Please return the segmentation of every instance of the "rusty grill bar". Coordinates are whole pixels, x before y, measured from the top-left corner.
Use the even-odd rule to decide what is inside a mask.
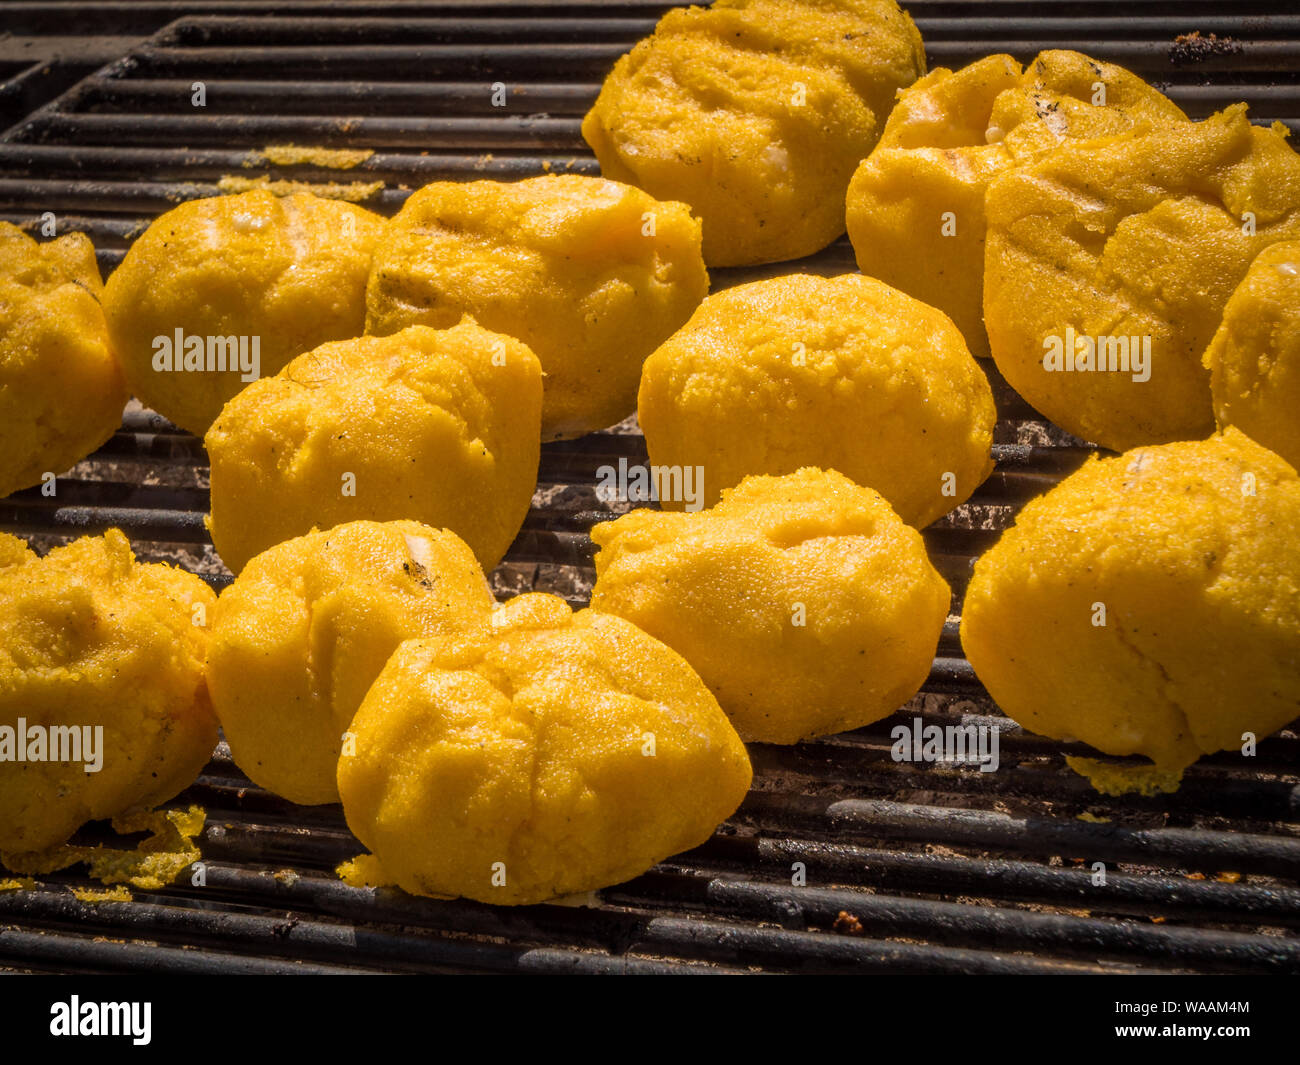
[[[741,810],[706,844],[629,883],[598,892],[591,906],[501,908],[353,889],[333,877],[334,865],[360,851],[337,807],[297,808],[251,785],[221,746],[198,782],[171,805],[204,805],[207,885],[136,893],[133,903],[82,903],[66,889],[92,883],[75,871],[43,878],[37,891],[0,894],[0,971],[337,972],[1300,972],[1300,736],[1290,729],[1262,742],[1252,765],[1226,754],[1201,760],[1174,797],[1107,799],[1066,768],[1061,754],[1092,752],[1032,736],[999,714],[961,654],[956,622],[971,566],[1025,502],[1078,466],[1093,449],[1039,420],[986,362],[999,406],[995,472],[969,503],[924,532],[933,561],[954,588],[954,607],[924,691],[892,718],[861,730],[789,748],[751,744],[756,784]],[[152,217],[186,198],[216,194],[221,177],[386,183],[365,205],[391,215],[413,188],[432,180],[598,171],[577,129],[612,61],[649,30],[666,3],[364,3],[348,5],[240,0],[196,5],[156,2],[8,3],[3,14],[13,33],[138,34],[145,40],[0,134],[0,218],[34,229],[45,210],[93,237],[106,274]],[[1072,47],[1125,65],[1157,84],[1195,118],[1245,98],[1255,119],[1300,127],[1300,16],[1281,4],[1123,3],[918,2],[908,4],[925,37],[930,64],[955,66],[1003,50],[1024,61],[1044,47]],[[200,441],[133,405],[110,443],[59,479],[54,500],[28,489],[0,501],[0,526],[45,547],[112,526],[125,530],[143,559],[177,561],[221,589],[230,579],[204,532],[208,463]],[[645,459],[643,438],[630,423],[579,441],[544,445],[534,509],[492,584],[499,597],[541,589],[583,604],[592,582],[590,525],[628,509],[596,498],[597,466]],[[988,723],[1001,731],[1000,771],[892,761],[890,729],[920,712],[933,724]],[[376,150],[354,169],[267,165],[258,149],[281,143]],[[808,261],[711,272],[715,288],[794,269],[833,273],[855,268],[844,239]],[[1194,30],[1236,42],[1201,62],[1182,61],[1173,38]],[[490,107],[490,84],[507,83],[509,107]],[[189,106],[194,81],[206,83],[207,108]],[[1092,862],[1107,863],[1107,886],[1092,886]],[[793,863],[805,864],[808,886],[791,886]],[[89,826],[78,841],[106,840],[102,826]]]

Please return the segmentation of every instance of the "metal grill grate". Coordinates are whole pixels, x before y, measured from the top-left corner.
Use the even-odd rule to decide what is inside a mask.
[[[956,620],[973,558],[989,546],[1022,504],[1078,465],[1091,449],[1042,422],[988,366],[1000,407],[995,473],[968,504],[924,533],[933,561],[954,587],[954,608],[924,692],[893,718],[862,730],[790,748],[750,745],[757,777],[747,803],[707,844],[579,907],[555,905],[508,909],[352,889],[332,877],[333,865],[359,851],[336,807],[296,808],[252,786],[221,747],[197,784],[174,802],[206,806],[207,886],[141,893],[129,904],[81,903],[65,888],[88,882],[75,873],[46,877],[36,891],[0,894],[0,965],[29,970],[227,972],[432,971],[911,971],[915,972],[1300,971],[1300,737],[1290,730],[1264,741],[1252,762],[1224,755],[1201,761],[1175,797],[1105,799],[1065,768],[1060,754],[1091,752],[1028,735],[996,711],[961,655]],[[159,32],[0,136],[0,217],[33,228],[44,211],[95,239],[106,273],[152,217],[185,198],[216,194],[222,177],[385,183],[365,205],[392,214],[412,188],[435,179],[598,171],[577,130],[609,64],[650,28],[665,4],[482,2],[444,5],[380,2],[349,5],[232,0],[183,18],[181,3],[12,3],[5,10],[15,32],[42,35],[76,20],[90,32]],[[1073,47],[1125,65],[1158,84],[1195,117],[1244,98],[1257,118],[1300,126],[1300,17],[1263,4],[1154,3],[982,4],[912,2],[932,65],[958,65],[995,51],[1026,60],[1043,47]],[[30,489],[0,501],[0,526],[46,546],[113,525],[124,529],[143,559],[179,561],[220,588],[230,581],[203,531],[208,466],[200,443],[149,412],[130,407],[114,439],[59,480],[54,500]],[[540,589],[582,604],[591,584],[589,526],[626,509],[596,499],[595,470],[604,463],[645,461],[643,438],[630,426],[544,447],[538,489],[525,528],[491,581],[499,596]],[[894,763],[889,730],[920,711],[936,724],[981,723],[1001,729],[1001,771]],[[268,166],[258,149],[281,143],[375,149],[354,170]],[[714,288],[794,269],[833,273],[855,268],[845,240],[800,264],[712,271]],[[1200,62],[1185,62],[1173,39],[1195,29],[1236,44]],[[508,107],[490,107],[490,84],[508,85]],[[206,83],[207,108],[189,105],[194,81]],[[1107,863],[1106,887],[1092,886],[1091,863]],[[806,865],[808,886],[791,886],[792,863]]]

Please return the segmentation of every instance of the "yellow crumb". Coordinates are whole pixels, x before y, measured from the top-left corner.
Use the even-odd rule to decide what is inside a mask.
[[[80,901],[89,903],[110,902],[132,902],[132,896],[129,890],[122,885],[114,888],[99,890],[75,887],[71,888],[73,895]]]
[[[343,862],[335,870],[340,879],[351,886],[361,888],[376,888],[394,886],[395,882],[384,870],[380,861],[376,856],[369,854],[361,854],[354,858]]]
[[[259,154],[268,162],[274,165],[283,166],[305,164],[334,169],[350,169],[369,159],[375,154],[373,149],[337,149],[289,144],[265,146]]]
[[[106,885],[127,884],[145,890],[157,890],[175,881],[180,874],[201,857],[195,838],[201,833],[206,819],[205,811],[194,805],[187,810],[141,811],[112,820],[113,830],[122,834],[145,831],[152,834],[131,850],[110,848],[103,845],[90,846],[60,845],[43,851],[23,854],[0,853],[0,862],[15,872],[40,875],[58,871],[79,863],[87,864],[91,877]]]
[[[1162,770],[1152,765],[1118,765],[1102,760],[1067,756],[1066,761],[1070,768],[1088,779],[1094,789],[1104,795],[1117,796],[1135,793],[1150,797],[1160,793],[1172,793],[1178,790],[1182,775],[1182,770]]]
[[[357,203],[376,195],[385,186],[383,181],[340,183],[331,182],[320,183],[284,180],[273,181],[267,176],[252,178],[230,175],[225,175],[218,180],[217,187],[223,194],[236,194],[256,190],[266,190],[277,196],[285,196],[297,193],[310,193],[319,197]]]

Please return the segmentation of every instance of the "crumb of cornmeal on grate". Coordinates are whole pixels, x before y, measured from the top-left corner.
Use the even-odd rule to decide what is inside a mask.
[[[261,189],[268,191],[277,196],[286,196],[296,193],[310,193],[322,198],[342,200],[353,203],[361,202],[375,195],[384,188],[384,182],[318,183],[287,180],[272,180],[265,175],[255,178],[250,178],[233,175],[224,175],[217,181],[217,188],[224,194],[235,194]]]
[[[34,879],[27,877],[12,877],[10,878],[0,878],[0,893],[27,890],[33,890],[38,886]]]
[[[1150,797],[1160,793],[1177,792],[1182,775],[1181,771],[1162,770],[1153,765],[1117,765],[1101,760],[1067,755],[1066,762],[1074,771],[1087,778],[1095,789],[1102,794],[1116,796],[1135,793]]]
[[[369,159],[375,154],[373,149],[336,149],[288,144],[266,146],[258,153],[265,161],[277,166],[310,165],[333,169],[350,169]],[[255,165],[251,160],[244,165]]]
[[[99,890],[76,887],[71,888],[72,893],[79,901],[89,903],[120,902],[130,902],[134,899],[130,891],[124,886]]]
[[[350,886],[360,888],[378,888],[395,886],[395,881],[385,872],[379,858],[370,854],[362,854],[343,862],[335,869],[339,878]]]
[[[79,863],[87,864],[91,877],[106,885],[127,884],[145,890],[157,890],[169,884],[202,856],[194,839],[202,832],[206,818],[205,810],[193,805],[187,810],[143,811],[113,819],[112,828],[121,834],[149,831],[151,835],[129,851],[100,846],[60,845],[41,852],[22,854],[0,853],[0,863],[15,873],[41,875],[58,871]]]

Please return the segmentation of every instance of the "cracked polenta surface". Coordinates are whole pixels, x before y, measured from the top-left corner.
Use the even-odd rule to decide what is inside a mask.
[[[704,257],[711,266],[744,265],[795,258],[816,252],[844,232],[844,194],[855,168],[874,145],[899,89],[911,84],[926,70],[921,38],[910,17],[891,0],[720,0],[708,7],[675,8],[663,16],[654,32],[617,61],[581,128],[606,177],[638,185],[657,197],[685,202],[703,222]]]
[[[709,506],[749,474],[783,475],[807,466],[834,470],[880,493],[906,522],[921,528],[966,500],[992,470],[990,451],[996,414],[990,386],[955,325],[944,314],[876,280],[855,273],[828,277],[789,275],[729,288],[707,298],[686,325],[646,360],[639,394],[638,414],[652,464],[703,468],[704,500]],[[682,509],[682,501],[664,499],[665,508]]]
[[[417,325],[385,337],[365,336],[324,345],[295,359],[276,376],[255,382],[227,404],[204,440],[211,459],[211,514],[208,522],[215,547],[232,572],[238,573],[253,555],[293,537],[351,521],[413,520],[453,531],[469,544],[485,570],[497,565],[523,523],[536,485],[543,372],[536,357],[521,341],[485,330],[467,319],[446,330]]]
[[[1010,55],[991,55],[955,72],[939,67],[901,93],[878,143],[854,174],[847,196],[846,223],[860,270],[946,312],[960,328],[975,356],[990,354],[983,322],[983,286],[985,231],[984,195],[994,176],[1039,157],[1063,143],[1119,133],[1140,126],[1185,121],[1184,113],[1162,94],[1128,71],[1072,51],[1042,51],[1025,69]]]
[[[591,609],[622,616],[682,654],[708,685],[744,740],[784,743],[861,726],[889,715],[915,693],[928,674],[950,602],[950,588],[929,562],[920,533],[902,522],[880,495],[835,472],[807,468],[785,477],[748,477],[711,510],[681,514],[642,509],[595,527],[590,535],[599,548]]]
[[[1139,448],[1111,459],[1093,460],[1022,510],[1015,525],[977,562],[964,604],[961,633],[966,656],[998,705],[1026,728],[1045,736],[1082,741],[1110,755],[1145,755],[1153,765],[1132,770],[1074,758],[1070,765],[1093,776],[1100,790],[1168,789],[1185,768],[1205,753],[1241,747],[1246,731],[1262,738],[1300,714],[1300,541],[1300,480],[1291,466],[1233,428],[1207,440]]]
[[[19,539],[0,533],[0,724],[17,730],[20,718],[28,730],[62,728],[103,728],[98,771],[88,773],[84,748],[80,760],[0,760],[0,849],[9,852],[36,852],[65,842],[82,824],[164,802],[192,783],[216,746],[217,733],[203,672],[208,639],[207,621],[217,599],[204,580],[169,565],[136,563],[127,537],[115,529],[100,537],[84,537],[39,559]]]
[[[1285,127],[1252,127],[1244,105],[1235,105],[1201,122],[1185,122],[1064,145],[1041,159],[997,177],[988,188],[984,315],[992,355],[1008,383],[1036,409],[1074,435],[1114,450],[1207,436],[1214,428],[1210,374],[1201,361],[1222,320],[1226,304],[1256,256],[1269,244],[1300,237],[1300,158],[1283,137]],[[1079,337],[1110,348],[1120,340],[1150,344],[1148,379],[1122,369],[1058,369],[1044,362],[1045,351],[1072,335],[1086,365],[1095,367]]]
[[[462,896],[497,904],[528,904],[605,887],[639,875],[664,858],[703,843],[744,798],[752,775],[746,751],[706,686],[679,655],[621,618],[586,610],[575,613],[558,597],[533,593],[512,600],[474,633],[402,644],[367,695],[352,723],[356,751],[340,758],[338,784],[349,827],[399,886],[413,894]]]
[[[41,482],[44,473],[60,474],[104,443],[118,427],[128,394],[120,367],[112,351],[102,306],[103,288],[91,241],[82,233],[72,233],[40,245],[12,224],[0,222],[0,497]]]
[[[1259,254],[1227,303],[1222,322],[1203,360],[1211,373],[1211,387],[1216,417],[1220,426],[1234,425],[1294,465],[1300,465],[1300,242],[1294,241],[1272,245]]]
[[[111,337],[134,396],[186,430],[202,436],[227,401],[248,384],[239,370],[217,369],[216,340],[259,337],[260,375],[271,376],[296,356],[323,343],[359,335],[364,325],[364,294],[372,250],[383,219],[355,205],[301,193],[279,197],[264,189],[185,202],[155,220],[132,246],[105,286],[105,305]],[[203,362],[183,371],[156,368],[157,337],[172,342],[178,331],[203,345]]]
[[[700,251],[700,224],[682,203],[662,202],[629,185],[581,175],[555,175],[517,181],[435,182],[414,193],[384,230],[378,243],[367,291],[367,333],[388,334],[415,323],[446,329],[467,313],[486,328],[519,338],[537,354],[546,376],[541,432],[546,440],[578,436],[616,423],[632,413],[644,358],[686,320],[708,291],[708,279]]]
[[[207,670],[212,702],[236,763],[255,783],[297,803],[337,803],[336,769],[342,738],[365,693],[397,646],[406,639],[448,633],[486,620],[496,604],[472,551],[456,534],[408,521],[381,523],[359,521],[292,539],[257,555],[221,595],[214,614]]]

